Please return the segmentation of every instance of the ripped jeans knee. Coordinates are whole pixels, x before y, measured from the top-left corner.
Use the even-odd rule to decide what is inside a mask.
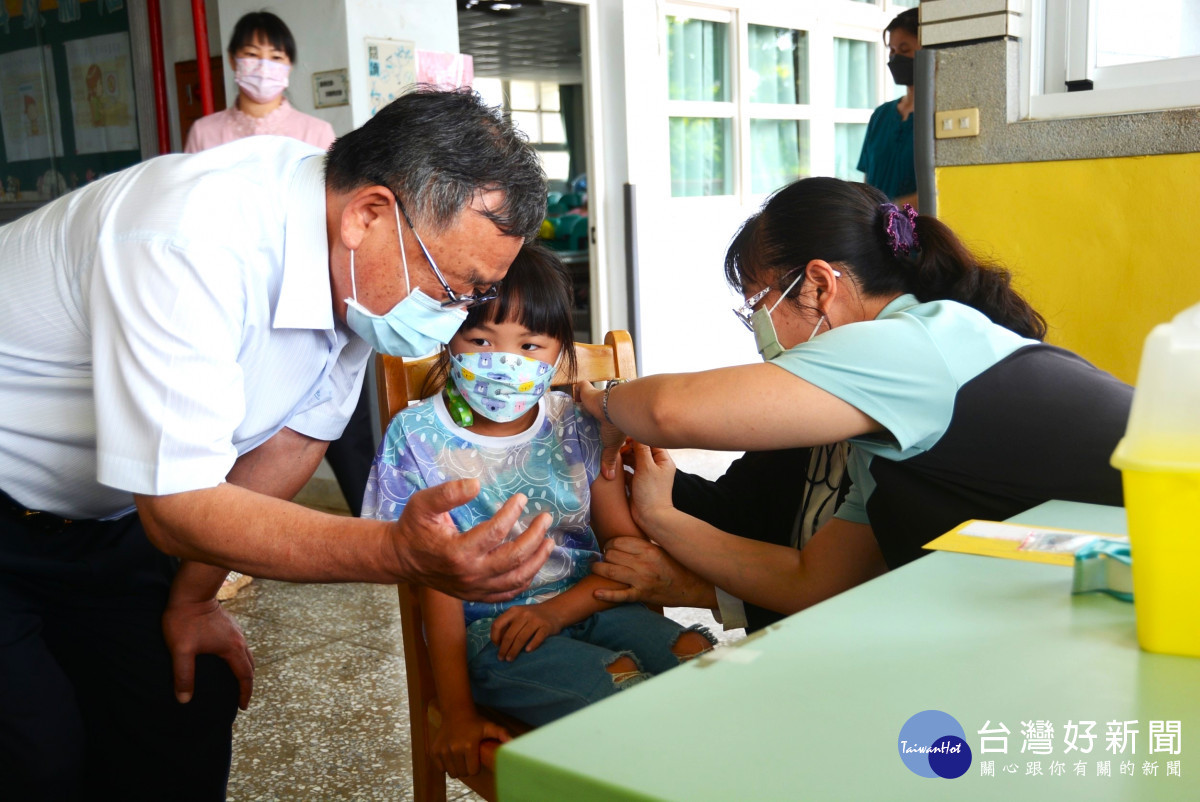
[[[713,649],[717,643],[716,639],[706,627],[700,624],[693,624],[681,632],[671,645],[671,651],[678,658],[680,663],[684,663],[700,655]]]
[[[644,671],[636,655],[631,652],[625,651],[615,653],[605,666],[606,671],[611,675],[614,685],[621,689],[627,688],[649,679],[651,675]]]

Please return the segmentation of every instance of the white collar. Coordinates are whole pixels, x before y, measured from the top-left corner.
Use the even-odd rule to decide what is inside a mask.
[[[547,400],[545,394],[538,400],[538,411],[532,424],[527,429],[512,435],[496,437],[478,434],[470,429],[454,423],[445,403],[444,393],[440,391],[432,398],[435,413],[445,428],[453,432],[456,437],[478,446],[503,449],[512,448],[531,442],[541,430],[547,414]]]
[[[323,154],[314,154],[301,160],[295,169],[288,189],[285,234],[283,275],[273,321],[274,328],[322,329],[334,329],[332,290],[330,282],[329,245],[326,226],[326,199]]]

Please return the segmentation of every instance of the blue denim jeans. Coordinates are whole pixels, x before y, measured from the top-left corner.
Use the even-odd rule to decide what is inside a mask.
[[[681,625],[638,604],[629,604],[599,612],[547,639],[533,652],[522,652],[513,662],[500,661],[497,646],[490,641],[491,618],[474,621],[468,628],[468,669],[475,702],[501,711],[533,725],[540,725],[561,717],[676,666],[682,662],[670,649],[686,630]],[[629,656],[640,670],[632,676],[617,676],[606,668],[621,656]],[[715,641],[704,627],[695,626],[690,629],[701,632],[711,643]]]

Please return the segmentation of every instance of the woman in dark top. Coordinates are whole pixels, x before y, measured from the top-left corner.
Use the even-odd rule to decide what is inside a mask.
[[[913,8],[901,13],[885,29],[883,37],[890,54],[888,66],[896,84],[908,87],[905,95],[876,108],[869,122],[857,168],[864,173],[866,182],[882,191],[898,204],[908,203],[917,207],[917,188],[914,159],[914,54],[921,49],[918,32],[918,9]]]

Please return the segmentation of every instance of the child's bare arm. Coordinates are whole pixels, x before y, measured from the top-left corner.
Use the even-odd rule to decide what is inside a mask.
[[[599,473],[591,486],[591,525],[601,546],[616,537],[634,537],[646,540],[645,535],[634,522],[630,510],[622,461],[619,455],[615,477],[611,479],[605,478],[603,473]]]
[[[437,696],[442,712],[442,724],[429,749],[441,768],[453,777],[471,776],[479,772],[479,746],[481,741],[491,738],[504,742],[511,739],[511,734],[501,726],[480,716],[473,702],[467,668],[466,630],[461,601],[435,590],[420,587],[419,592],[424,615],[427,643]]]

